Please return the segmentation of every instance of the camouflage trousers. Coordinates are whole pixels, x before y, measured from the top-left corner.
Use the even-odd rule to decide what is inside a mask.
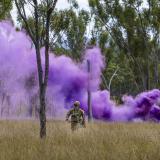
[[[73,131],[77,130],[77,129],[82,127],[82,124],[78,122],[71,122],[71,130]]]

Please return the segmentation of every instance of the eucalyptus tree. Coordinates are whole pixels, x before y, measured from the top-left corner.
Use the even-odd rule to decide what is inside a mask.
[[[49,65],[49,53],[50,35],[49,37],[50,29],[50,22],[51,16],[56,6],[56,4],[58,0],[40,0],[42,1],[34,0],[15,0],[15,4],[17,8],[19,17],[20,17],[22,21],[25,26],[25,28],[33,43],[35,48],[36,54],[37,66],[39,85],[39,99],[40,105],[39,109],[40,127],[40,137],[42,138],[46,137],[46,91],[48,83]],[[41,42],[42,36],[44,40],[45,54],[45,65],[43,70],[41,55],[40,50],[41,46]],[[32,18],[28,17],[26,13],[26,8],[30,5],[31,8],[32,6],[31,15],[32,13]],[[43,25],[40,24],[43,22]]]

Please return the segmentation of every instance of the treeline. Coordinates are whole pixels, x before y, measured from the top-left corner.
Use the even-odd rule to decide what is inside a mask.
[[[160,84],[159,80],[160,66],[159,62],[160,60],[160,0],[88,0],[89,5],[88,10],[80,9],[80,8],[76,0],[69,0],[70,7],[64,10],[56,10],[52,13],[50,30],[50,46],[51,50],[58,55],[65,54],[77,61],[81,61],[85,48],[96,45],[100,47],[106,59],[106,69],[103,71],[101,88],[110,90],[112,96],[119,97],[124,94],[130,94],[134,95],[143,91],[155,88],[159,88]],[[45,42],[44,37],[45,33],[44,26],[44,18],[45,8],[42,3],[39,6],[38,13],[40,16],[40,24],[41,29],[39,33],[41,39],[40,46],[44,46]],[[11,0],[1,1],[0,4],[1,8],[5,8],[0,17],[2,19],[6,19],[11,17],[9,13],[14,4]],[[29,13],[29,24],[34,29],[33,15]],[[17,22],[21,25],[20,29],[25,28],[23,22],[18,15]],[[31,5],[29,1],[25,2]]]

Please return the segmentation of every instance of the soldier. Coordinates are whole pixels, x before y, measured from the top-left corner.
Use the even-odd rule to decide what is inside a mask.
[[[67,114],[66,119],[67,122],[70,116],[71,118],[71,130],[74,131],[80,127],[81,126],[86,127],[85,124],[85,114],[83,110],[81,109],[80,108],[80,103],[79,101],[75,101],[74,103],[74,107],[70,110],[69,111]]]

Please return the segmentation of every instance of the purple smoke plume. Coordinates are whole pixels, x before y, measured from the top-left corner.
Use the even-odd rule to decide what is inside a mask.
[[[133,121],[137,119],[145,120],[152,119],[159,121],[160,119],[160,91],[157,89],[139,94],[135,97],[125,95],[122,99],[123,103],[122,105],[117,106],[115,102],[111,100],[110,93],[106,90],[101,91],[99,87],[101,82],[101,72],[105,67],[104,58],[99,48],[95,47],[86,51],[82,62],[78,64],[68,57],[63,55],[61,56],[57,56],[50,52],[50,68],[47,95],[47,117],[63,117],[68,109],[72,107],[74,101],[79,100],[83,109],[84,109],[87,114],[87,89],[89,88],[92,94],[92,105],[93,115],[95,119],[114,121]],[[5,117],[9,118],[16,117],[38,117],[38,85],[35,50],[29,38],[24,31],[17,31],[10,22],[2,21],[4,22],[0,22],[0,65],[1,63],[0,72],[0,118]],[[42,64],[44,64],[44,48],[41,49]],[[87,70],[87,61],[90,60],[90,74]]]

